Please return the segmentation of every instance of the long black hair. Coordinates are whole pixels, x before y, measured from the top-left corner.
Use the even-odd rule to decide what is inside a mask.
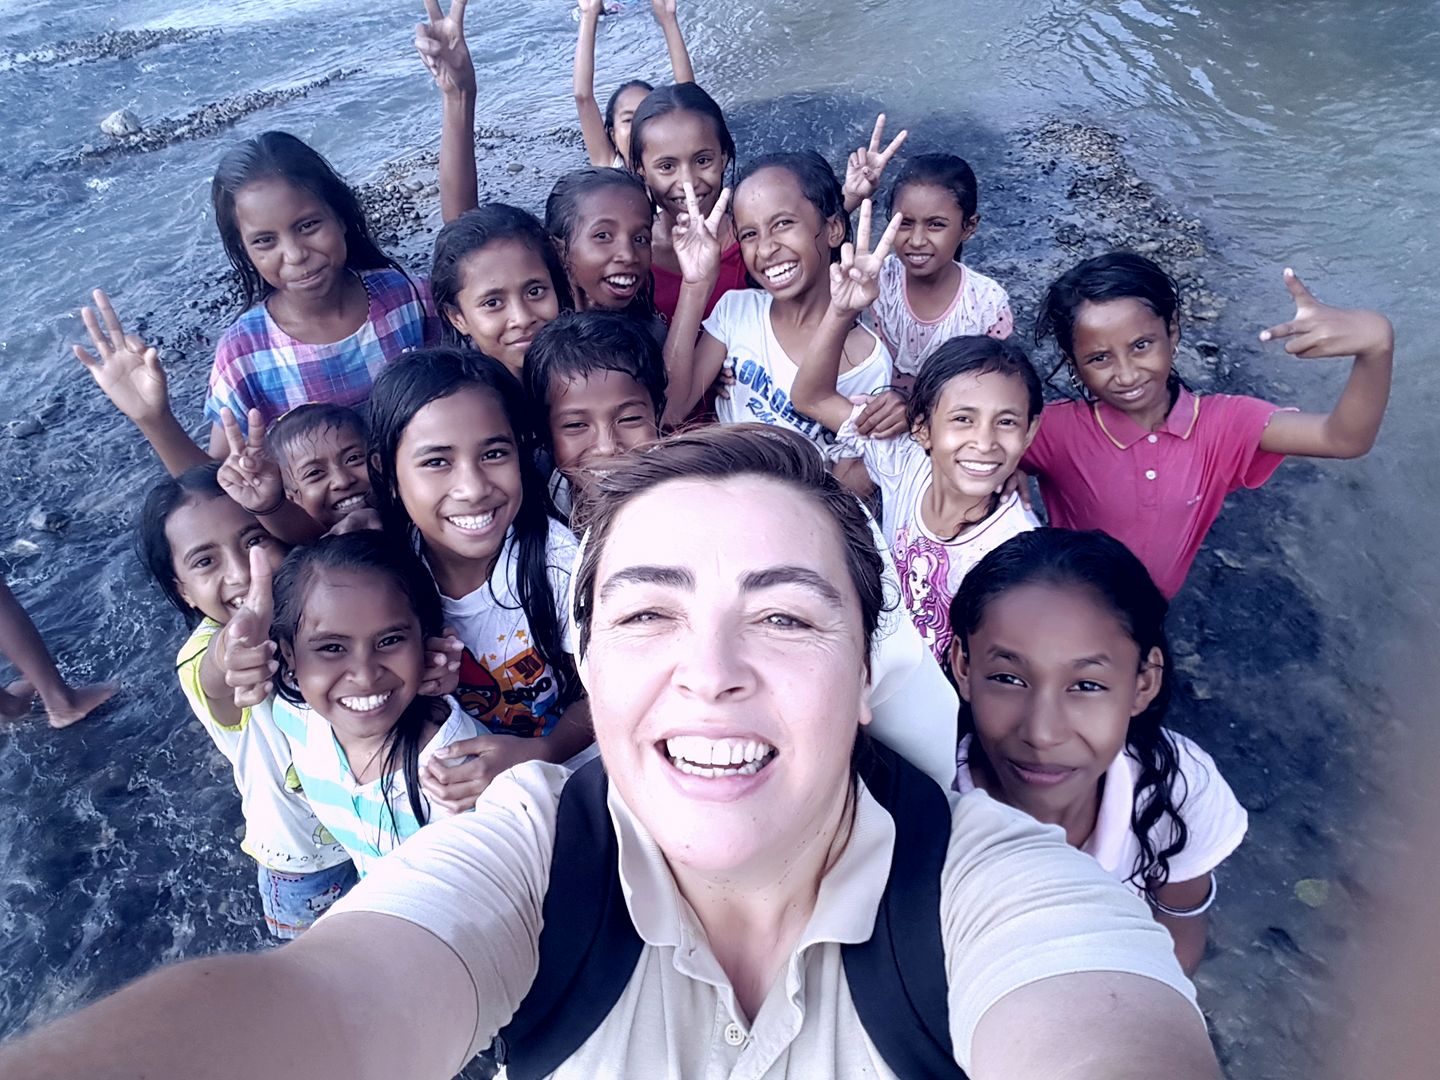
[[[1153,893],[1169,880],[1169,860],[1185,849],[1189,831],[1181,813],[1187,794],[1179,767],[1177,745],[1162,724],[1172,693],[1170,653],[1165,627],[1168,604],[1142,563],[1123,544],[1103,532],[1044,528],[1019,534],[989,553],[965,577],[950,607],[950,625],[959,648],[969,658],[969,640],[983,620],[988,604],[1005,592],[1023,585],[1039,583],[1088,590],[1120,623],[1138,646],[1142,664],[1156,647],[1161,654],[1160,688],[1145,710],[1130,719],[1124,748],[1140,765],[1130,823],[1141,849],[1128,880]],[[959,736],[976,733],[970,705],[960,698]],[[1157,850],[1150,833],[1164,819],[1170,823],[1170,843]],[[971,739],[970,761],[984,760],[984,752],[977,737]]]
[[[920,154],[907,160],[893,182],[886,197],[885,212],[887,218],[893,216],[901,191],[908,185],[929,185],[945,189],[953,198],[964,222],[968,222],[976,216],[978,208],[978,183],[972,168],[964,159],[949,153]],[[958,261],[963,251],[963,240],[951,255],[951,259]]]
[[[412,418],[426,405],[464,390],[475,389],[490,394],[500,406],[515,436],[522,495],[512,526],[518,557],[516,589],[532,640],[543,659],[555,671],[561,710],[581,695],[572,658],[567,653],[559,619],[560,601],[554,594],[548,571],[553,568],[568,577],[570,566],[550,568],[547,553],[550,519],[546,506],[546,485],[536,466],[537,439],[531,409],[519,382],[499,361],[473,350],[434,348],[409,352],[385,367],[374,383],[368,404],[369,466],[372,501],[392,542],[414,547],[416,530],[402,503],[395,466],[399,443]]]
[[[568,262],[569,247],[580,221],[580,202],[586,195],[609,188],[618,188],[636,193],[647,206],[651,203],[648,189],[638,176],[620,169],[600,167],[585,167],[565,174],[556,182],[546,202],[544,227],[561,252],[562,262]],[[653,275],[647,270],[636,294],[624,310],[626,315],[651,322],[659,316],[654,301]]]
[[[714,126],[720,150],[726,157],[728,171],[736,164],[736,147],[722,110],[712,97],[695,82],[663,85],[651,91],[637,109],[632,119],[629,168],[639,175],[643,170],[644,131],[652,121],[673,112],[688,111],[708,118]]]
[[[1065,363],[1075,369],[1074,330],[1078,309],[1086,302],[1098,303],[1127,298],[1141,300],[1172,331],[1178,327],[1181,298],[1178,284],[1165,270],[1147,257],[1127,251],[1115,251],[1083,261],[1052,282],[1042,300],[1034,331],[1037,346],[1050,336],[1054,336],[1062,358],[1046,378],[1051,378]],[[1167,383],[1172,398],[1185,383],[1172,366]]]
[[[614,130],[619,102],[622,95],[627,91],[633,89],[644,89],[648,94],[654,90],[654,86],[645,80],[633,79],[619,85],[611,95],[605,108],[603,118],[604,129],[612,146],[618,149],[614,135]]]
[[[416,556],[375,531],[364,530],[342,535],[327,535],[313,544],[297,548],[288,555],[274,576],[271,636],[276,644],[279,667],[275,680],[276,695],[295,705],[305,704],[285,651],[293,652],[299,623],[319,572],[336,571],[370,575],[393,584],[410,603],[420,624],[421,640],[416,644],[424,655],[424,639],[442,633],[443,616],[439,595],[429,574]],[[404,776],[409,805],[417,821],[423,826],[428,820],[419,775],[419,756],[425,741],[425,728],[448,711],[442,699],[417,695],[406,707],[386,737],[381,772],[381,795],[394,837],[401,839],[390,801],[393,775],[398,771]]]
[[[212,181],[212,205],[226,255],[239,276],[245,310],[269,296],[274,288],[262,278],[246,252],[236,217],[236,196],[245,186],[263,179],[280,179],[310,193],[329,207],[345,230],[346,268],[355,271],[389,268],[408,277],[400,264],[383,253],[375,243],[356,194],[322,155],[294,136],[282,131],[268,131],[233,146],[221,159]]]
[[[167,477],[157,482],[147,494],[136,522],[134,542],[137,556],[152,576],[168,602],[180,612],[189,628],[201,622],[202,614],[182,598],[175,574],[173,552],[166,531],[167,521],[176,510],[189,503],[229,497],[218,483],[219,461],[192,467],[174,477]]]
[[[489,202],[462,214],[443,226],[436,238],[430,280],[431,292],[436,310],[443,315],[448,311],[458,309],[458,296],[464,285],[463,265],[468,257],[494,242],[514,241],[532,249],[543,260],[561,311],[571,310],[573,305],[566,272],[558,252],[539,220],[524,210],[500,202]],[[446,345],[466,347],[472,344],[453,325],[447,315],[443,320],[442,339]]]

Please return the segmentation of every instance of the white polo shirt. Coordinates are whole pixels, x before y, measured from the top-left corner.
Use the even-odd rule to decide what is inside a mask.
[[[769,1080],[798,1075],[893,1077],[861,1026],[845,981],[841,944],[869,939],[896,840],[892,819],[861,786],[851,840],[821,886],[814,913],[754,1021],[744,1015],[694,913],[678,891],[661,851],[611,786],[608,803],[619,841],[621,883],[632,920],[644,943],[635,973],[607,1018],[553,1077],[563,1080],[674,1076]],[[950,1027],[957,1063],[968,1069],[974,1029],[987,1009],[1013,990],[1055,975],[1091,971],[1124,972],[1159,980],[1194,1003],[1194,989],[1177,966],[1169,934],[1151,918],[1147,907],[1064,841],[1063,833],[978,794],[952,797],[951,839],[942,876],[940,917],[949,985]],[[559,796],[569,773],[561,767],[531,761],[504,773],[482,795],[474,813],[439,822],[403,844],[330,911],[329,920],[357,910],[393,915],[425,928],[451,947],[475,984],[478,1024],[460,1068],[510,1020],[534,979]]]

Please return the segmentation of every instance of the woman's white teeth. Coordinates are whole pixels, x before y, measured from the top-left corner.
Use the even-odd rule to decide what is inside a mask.
[[[798,262],[791,261],[786,263],[771,267],[763,271],[766,278],[771,282],[775,282],[787,277],[798,268]]]
[[[367,712],[377,710],[388,700],[391,693],[387,692],[383,694],[363,696],[342,697],[339,702],[349,710],[355,712]]]
[[[447,521],[461,529],[472,531],[480,531],[490,526],[495,516],[493,512],[481,515],[459,515],[447,517]]]
[[[753,740],[729,739],[711,739],[700,736],[677,736],[666,740],[666,752],[678,770],[689,775],[711,778],[722,776],[748,776],[758,772],[774,755],[776,749],[768,744]]]

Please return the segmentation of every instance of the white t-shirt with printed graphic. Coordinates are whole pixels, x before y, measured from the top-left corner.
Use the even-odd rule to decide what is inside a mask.
[[[770,318],[773,297],[763,290],[747,289],[725,293],[703,324],[703,329],[726,346],[727,358],[734,362],[735,383],[728,388],[729,397],[716,400],[717,416],[722,423],[759,422],[790,429],[806,437],[824,449],[832,448],[836,438],[823,424],[797,411],[789,399],[798,367],[776,338]],[[893,382],[890,354],[879,337],[867,329],[875,346],[864,360],[838,377],[837,392],[851,398],[878,393]]]
[[[1179,781],[1176,793],[1183,794],[1179,812],[1188,831],[1185,847],[1169,859],[1169,882],[1183,882],[1200,878],[1215,870],[1240,844],[1248,830],[1248,815],[1221,774],[1212,757],[1186,736],[1165,729],[1176,745]],[[1131,824],[1141,764],[1127,751],[1118,755],[1106,773],[1094,830],[1080,849],[1093,856],[1105,871],[1128,886],[1137,895],[1145,896],[1145,888],[1131,879],[1142,849]],[[967,735],[959,742],[954,790],[963,794],[976,788],[968,762],[972,736]],[[1166,814],[1151,828],[1149,837],[1152,849],[1159,852],[1175,841],[1175,820]]]
[[[868,471],[881,493],[883,509],[882,530],[898,570],[904,604],[917,628],[943,669],[947,665],[950,640],[949,606],[966,574],[984,557],[1011,537],[1038,527],[1040,523],[1015,492],[1003,499],[993,514],[969,527],[954,540],[937,535],[924,524],[920,506],[932,483],[931,460],[920,445],[907,434],[888,439],[858,438],[853,441],[860,449]]]
[[[957,336],[978,335],[1007,338],[1013,330],[1013,318],[1006,290],[995,281],[961,264],[961,280],[954,300],[938,319],[922,320],[910,305],[907,292],[907,272],[898,256],[890,255],[881,266],[878,298],[871,309],[876,328],[892,354],[895,370],[906,375],[917,374],[927,357],[945,341]]]
[[[519,598],[519,549],[512,526],[488,583],[460,599],[441,596],[446,624],[454,629],[465,646],[456,696],[464,709],[491,733],[535,737],[548,735],[561,715],[559,688],[553,668],[539,653]],[[562,642],[568,641],[568,621],[565,603],[578,540],[565,525],[551,518],[546,547],[546,567]]]

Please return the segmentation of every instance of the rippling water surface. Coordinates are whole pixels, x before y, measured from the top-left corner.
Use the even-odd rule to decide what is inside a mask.
[[[1409,720],[1396,712],[1394,687],[1417,657],[1434,657],[1438,573],[1429,554],[1440,484],[1430,440],[1437,405],[1434,207],[1440,200],[1440,8],[1426,0],[1370,4],[1325,0],[1292,4],[906,0],[737,2],[700,8],[681,0],[700,78],[738,117],[742,153],[806,140],[854,135],[879,103],[897,123],[946,132],[978,167],[985,219],[974,257],[1005,256],[1014,266],[1056,242],[1017,191],[987,190],[1014,133],[1054,117],[1084,120],[1120,133],[1130,162],[1182,212],[1200,218],[1225,280],[1209,282],[1230,301],[1207,333],[1230,342],[1289,315],[1279,269],[1294,264],[1322,297],[1385,308],[1398,324],[1396,392],[1379,447],[1363,462],[1288,467],[1246,517],[1228,512],[1211,546],[1272,548],[1285,573],[1249,594],[1241,576],[1214,609],[1195,579],[1176,607],[1182,628],[1195,639],[1188,727],[1217,754],[1252,813],[1252,835],[1216,921],[1216,945],[1200,986],[1218,1040],[1235,1075],[1309,1075],[1326,1008],[1317,1004],[1366,883],[1357,858],[1366,846],[1335,808],[1361,804],[1386,785],[1370,756],[1375,731],[1402,740]],[[0,543],[8,577],[76,678],[122,676],[126,695],[95,721],[55,734],[34,720],[0,734],[0,1036],[100,993],[164,960],[261,942],[228,771],[185,712],[169,667],[184,630],[144,579],[129,549],[128,520],[157,470],[138,438],[106,406],[66,348],[80,330],[73,311],[95,284],[166,339],[187,325],[216,336],[224,320],[197,316],[187,305],[224,265],[208,210],[208,178],[228,141],[279,126],[310,140],[355,181],[373,178],[385,162],[435,149],[437,100],[409,45],[413,12],[389,3],[273,0],[191,5],[0,0],[0,424],[58,406],[39,437],[0,440]],[[568,89],[574,29],[563,0],[497,0],[471,8],[470,40],[482,78],[481,125],[503,133],[575,127]],[[149,152],[76,163],[108,111],[127,106],[149,122],[339,72],[345,75],[304,97],[247,115],[228,131]],[[1242,359],[1246,383],[1302,407],[1327,408],[1343,383],[1343,363],[1304,364],[1252,348]],[[602,26],[599,91],[633,75],[664,76],[664,49],[645,16],[628,15]],[[109,31],[160,28],[216,31],[121,58],[47,63],[44,47]],[[208,357],[203,343],[184,342],[171,379],[183,420],[196,422]],[[581,158],[577,137],[573,157],[518,176],[506,197],[536,207],[556,171]],[[62,510],[73,520],[61,535],[37,532],[26,522],[36,510]],[[1297,880],[1325,880],[1331,899],[1315,911],[1296,900]],[[1271,698],[1295,704],[1259,718],[1244,711],[1269,680]],[[1044,282],[1005,282],[1023,296]]]

